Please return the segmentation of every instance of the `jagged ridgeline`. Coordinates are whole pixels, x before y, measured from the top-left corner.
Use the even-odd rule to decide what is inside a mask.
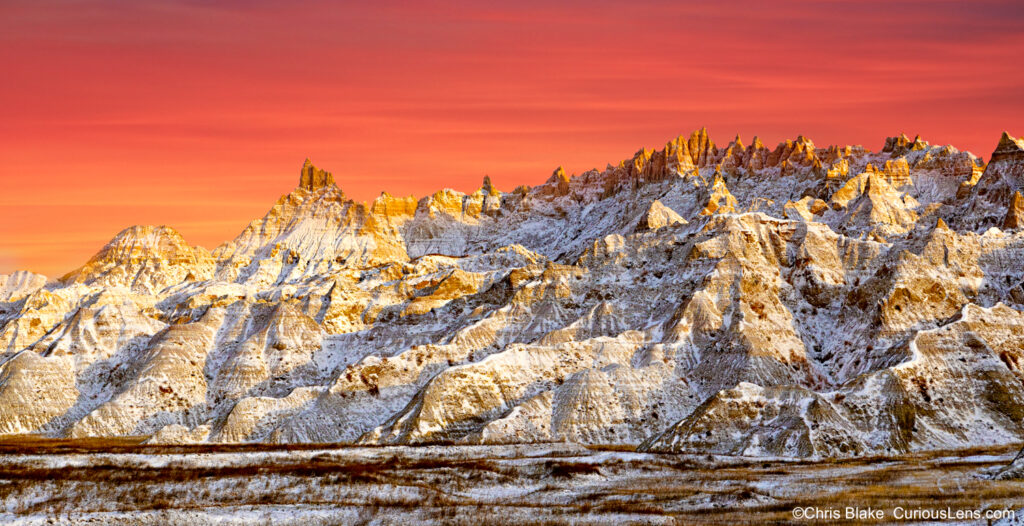
[[[445,189],[422,199],[381,196],[368,204],[348,200],[331,174],[305,162],[298,186],[234,239],[210,251],[190,245],[169,227],[136,226],[123,231],[82,267],[55,281],[26,272],[0,278],[0,432],[76,437],[146,435],[153,442],[503,443],[565,441],[638,445],[645,450],[782,456],[845,456],[1021,442],[1024,413],[1024,142],[1004,133],[988,163],[969,153],[900,135],[876,153],[857,146],[819,148],[803,136],[771,148],[737,138],[720,148],[702,130],[612,166],[571,176],[558,168],[544,184],[501,192],[488,179],[471,195]]]

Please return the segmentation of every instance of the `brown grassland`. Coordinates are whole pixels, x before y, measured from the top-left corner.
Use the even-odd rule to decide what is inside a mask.
[[[743,458],[637,454],[624,447],[588,448],[555,444],[530,446],[360,447],[317,444],[160,446],[146,445],[139,439],[51,440],[20,437],[0,440],[0,502],[8,517],[39,517],[67,523],[201,523],[219,513],[227,517],[242,511],[268,524],[430,523],[463,524],[559,524],[571,521],[586,524],[654,523],[699,524],[780,524],[793,522],[792,509],[799,506],[881,508],[1021,509],[1024,505],[1024,481],[990,481],[989,475],[1007,464],[1019,446],[837,461],[768,461]]]

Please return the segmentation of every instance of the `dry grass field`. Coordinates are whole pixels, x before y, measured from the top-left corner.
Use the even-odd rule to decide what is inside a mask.
[[[322,524],[784,524],[788,523],[851,524],[889,522],[896,505],[908,509],[995,510],[1024,508],[1024,481],[992,481],[988,477],[1010,461],[1019,447],[922,454],[899,457],[817,462],[641,454],[620,447],[592,448],[561,444],[522,446],[365,447],[315,445],[149,446],[138,440],[50,440],[19,438],[0,440],[0,522],[18,524]],[[794,507],[842,510],[848,507],[883,509],[887,520],[795,520]]]

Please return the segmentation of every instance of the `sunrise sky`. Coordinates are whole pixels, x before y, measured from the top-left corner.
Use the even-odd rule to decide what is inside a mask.
[[[627,157],[641,147],[659,147],[672,137],[706,125],[716,142],[759,134],[768,145],[803,133],[818,144],[849,143],[879,149],[886,135],[917,134],[934,143],[950,143],[987,158],[1004,129],[1024,136],[1024,2],[837,2],[833,1],[735,2],[436,2],[428,3],[272,1],[82,1],[2,0],[0,12],[0,273],[26,268],[56,277],[82,264],[118,231],[132,224],[168,224],[208,249],[233,236],[295,186],[304,157],[331,171],[349,196],[369,200],[381,192],[421,196],[443,187],[472,192],[489,173],[499,190],[543,182],[558,164],[575,173]]]

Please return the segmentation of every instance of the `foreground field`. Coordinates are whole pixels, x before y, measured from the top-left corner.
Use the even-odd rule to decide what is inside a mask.
[[[746,523],[792,523],[794,507],[842,510],[848,507],[881,509],[890,520],[894,509],[1019,510],[1024,506],[1024,481],[989,481],[989,476],[1008,464],[1017,448],[831,462],[768,461],[725,457],[660,455],[558,444],[539,446],[369,447],[159,447],[138,445],[128,440],[112,442],[0,442],[0,522],[18,524],[323,524],[394,523],[499,524]]]

